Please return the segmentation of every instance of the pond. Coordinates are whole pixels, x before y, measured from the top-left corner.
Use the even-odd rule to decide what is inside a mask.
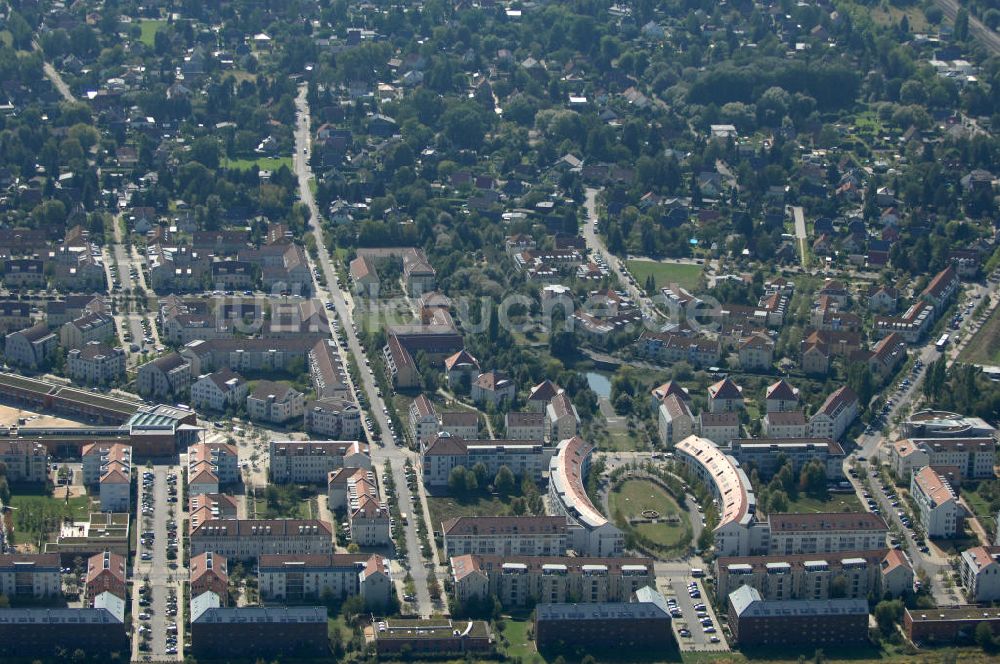
[[[599,397],[610,398],[611,388],[611,383],[608,377],[603,374],[595,372],[586,372],[586,378],[588,385]]]

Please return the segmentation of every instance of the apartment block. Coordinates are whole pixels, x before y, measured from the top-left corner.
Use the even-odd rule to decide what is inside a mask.
[[[644,587],[634,593],[629,601],[588,604],[566,603],[540,603],[535,608],[535,635],[536,647],[541,651],[570,647],[584,648],[590,650],[614,650],[625,652],[635,649],[643,651],[671,646],[673,642],[670,617],[665,598],[651,587]]]
[[[585,484],[594,447],[577,436],[561,441],[557,446],[556,453],[549,462],[549,504],[552,509],[567,518],[571,522],[572,547],[575,552],[584,556],[606,557],[621,556],[624,552],[624,534],[595,507],[586,491]]]
[[[810,418],[808,436],[813,437],[824,437],[839,440],[857,417],[859,408],[857,395],[848,386],[844,386],[830,394],[817,411]]]
[[[7,362],[12,365],[30,369],[37,369],[51,359],[59,344],[59,337],[44,323],[39,323],[34,326],[7,334],[5,338],[4,355]]]
[[[244,519],[222,520],[206,520],[192,530],[190,537],[191,557],[210,551],[233,560],[251,560],[263,555],[284,555],[329,554],[333,552],[332,530],[330,524],[319,520],[297,520],[293,519],[261,520]]]
[[[825,466],[827,478],[831,481],[839,481],[843,476],[843,462],[845,458],[845,452],[840,444],[827,438],[739,438],[731,441],[730,455],[745,467],[754,467],[762,479],[768,480],[780,470],[779,461],[786,460],[791,462],[793,473],[799,473],[804,465],[812,461],[819,461]]]
[[[188,472],[189,482],[203,470],[209,470],[216,476],[219,484],[223,485],[239,483],[241,479],[239,464],[239,456],[238,449],[233,445],[222,443],[199,443],[188,448]]]
[[[978,546],[961,552],[961,560],[960,575],[969,600],[973,602],[994,602],[1000,600],[1000,546]]]
[[[227,606],[229,599],[229,589],[228,562],[225,556],[209,551],[192,557],[189,564],[190,597],[197,597],[206,592],[213,592],[219,596],[221,606]]]
[[[303,483],[320,484],[327,483],[331,472],[344,467],[362,468],[371,469],[371,463],[368,446],[355,440],[296,441],[292,440],[272,440],[269,445],[269,461],[271,481],[278,484],[291,483]]]
[[[889,447],[889,464],[898,478],[905,479],[909,478],[912,472],[925,466],[957,468],[961,479],[988,479],[994,477],[994,466],[996,458],[996,442],[991,434],[973,437],[956,437],[912,438],[898,440]]]
[[[130,645],[124,620],[126,602],[110,593],[103,593],[94,599],[94,608],[20,608],[0,609],[0,656],[11,660],[37,657],[50,661],[62,661],[66,659],[66,654],[81,650],[91,657],[104,661],[112,661],[112,655],[127,658],[130,652]]]
[[[181,395],[187,391],[191,385],[192,375],[192,367],[180,354],[173,352],[155,359],[140,366],[137,373],[137,390],[143,397],[164,398]]]
[[[12,440],[2,440],[0,444],[0,460],[6,467],[6,477],[10,483],[45,483],[48,476],[48,451],[44,445],[28,441]]]
[[[652,558],[603,558],[556,556],[509,556],[501,555],[483,556],[470,554],[450,558],[455,598],[460,602],[482,599],[494,594],[505,608],[516,608],[540,602],[566,603],[591,603],[627,601],[634,592],[646,586],[655,586],[655,575]]]
[[[84,446],[82,456],[82,467],[84,484],[92,487],[96,485],[100,496],[101,508],[102,512],[128,512],[130,508],[132,459],[132,446],[116,444],[93,444]]]
[[[113,348],[99,341],[92,341],[87,343],[81,348],[74,348],[67,353],[66,368],[67,375],[76,382],[88,385],[105,385],[115,383],[125,378],[125,370],[126,356],[124,350],[119,347]]]
[[[545,438],[546,422],[546,414],[539,412],[529,411],[525,412],[508,412],[505,416],[505,430],[507,438],[518,440],[536,440],[540,441]]]
[[[695,420],[689,407],[689,402],[673,393],[662,399],[658,407],[658,430],[660,442],[664,445],[671,446],[693,434],[695,426]]]
[[[300,392],[287,385],[271,381],[260,381],[252,393],[247,397],[246,404],[248,417],[253,421],[282,424],[292,419],[304,415],[304,395]]]
[[[356,403],[350,399],[335,397],[328,397],[322,399],[306,402],[304,409],[304,427],[307,432],[314,435],[343,440],[358,440],[362,434],[360,409]]]
[[[128,599],[127,571],[124,557],[108,551],[93,555],[88,559],[84,593],[85,605],[90,607],[98,596],[106,591],[123,600]]]
[[[927,466],[913,473],[910,486],[910,493],[917,506],[918,517],[928,537],[935,538],[953,538],[959,530],[961,520],[962,508],[959,506],[957,496],[948,481],[944,478],[931,466]]]
[[[887,524],[882,517],[869,513],[838,513],[786,514],[777,513],[768,515],[768,528],[769,542],[767,549],[769,555],[811,554],[884,549],[888,532]]]
[[[259,565],[258,588],[264,602],[294,602],[310,600],[323,600],[327,597],[342,599],[358,595],[364,599],[366,609],[372,610],[388,607],[392,596],[392,583],[388,561],[378,554],[332,554],[328,555],[265,555],[260,558]]]
[[[221,412],[231,409],[235,410],[247,399],[249,384],[244,378],[226,367],[219,370],[199,377],[191,386],[191,403],[193,407]]]
[[[273,607],[222,607],[220,598],[212,591],[192,598],[190,606],[191,626],[191,654],[200,659],[245,660],[263,658],[300,657],[306,659],[323,657],[329,654],[327,607],[313,606]]]
[[[468,440],[445,433],[434,435],[428,444],[422,446],[421,462],[423,469],[423,480],[426,486],[446,487],[452,469],[460,465],[471,470],[477,463],[483,463],[487,469],[488,475],[493,476],[505,465],[517,476],[525,475],[539,480],[548,463],[548,453],[541,441],[493,440]]]
[[[570,547],[569,524],[566,518],[561,516],[483,516],[479,517],[459,517],[450,519],[440,524],[443,537],[445,554],[449,558],[465,554],[515,556],[560,556],[565,554]]]
[[[868,642],[868,605],[866,599],[782,600],[767,600],[755,589],[749,586],[742,586],[728,597],[728,616],[733,640],[742,647],[755,646],[823,646],[835,649],[846,644],[862,644]]]
[[[62,596],[60,557],[55,554],[0,554],[0,594],[10,598],[48,598]]]
[[[366,468],[344,467],[328,473],[328,504],[331,511],[344,510],[347,516],[352,542],[360,546],[382,546],[390,543],[390,516],[388,508],[383,505],[374,470]]]

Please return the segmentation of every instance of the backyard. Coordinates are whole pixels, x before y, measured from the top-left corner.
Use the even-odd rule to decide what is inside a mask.
[[[434,531],[439,531],[442,522],[454,518],[465,516],[495,516],[508,514],[510,500],[503,500],[498,497],[476,495],[474,496],[457,498],[449,496],[428,496],[427,500]]]
[[[253,509],[256,518],[265,519],[277,519],[281,518],[304,519],[313,518],[311,500],[316,490],[306,486],[278,485],[269,484],[264,491],[258,491],[253,501]]]
[[[805,492],[801,492],[795,500],[789,499],[788,507],[785,511],[789,513],[812,513],[835,512],[864,512],[856,493],[831,493],[825,501],[808,496]]]
[[[41,534],[57,533],[65,518],[81,521],[87,520],[91,507],[91,499],[86,496],[81,496],[68,498],[18,492],[11,496],[10,505],[13,521],[15,543],[38,545]]]
[[[261,157],[252,159],[222,159],[221,167],[238,170],[250,170],[255,164],[260,170],[269,171],[275,171],[284,166],[292,170],[292,157]]]
[[[612,491],[609,497],[610,510],[619,526],[632,531],[654,544],[666,548],[671,548],[686,545],[691,532],[688,515],[679,506],[676,501],[666,490],[650,481],[643,479],[631,479],[625,481]],[[644,523],[630,524],[628,520],[651,515],[656,512],[655,523]]]
[[[149,48],[155,47],[155,34],[166,25],[166,20],[144,20],[139,22],[141,32],[140,41]]]
[[[696,288],[703,269],[701,265],[685,263],[665,263],[653,261],[637,260],[627,261],[627,267],[641,288],[645,285],[648,276],[652,274],[657,288],[662,288],[672,283],[676,283],[687,290]]]

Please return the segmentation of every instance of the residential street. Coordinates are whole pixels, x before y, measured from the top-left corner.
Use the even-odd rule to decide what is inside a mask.
[[[299,185],[300,198],[310,211],[310,229],[316,238],[320,266],[330,288],[318,294],[323,303],[332,302],[347,339],[350,354],[355,358],[362,377],[363,388],[371,405],[370,414],[379,425],[382,437],[371,445],[372,464],[381,478],[385,459],[390,461],[400,509],[405,512],[412,511],[413,504],[403,471],[405,459],[415,457],[403,447],[396,447],[389,431],[389,424],[382,399],[378,397],[375,380],[369,367],[364,363],[365,355],[354,330],[353,317],[338,286],[338,279],[324,239],[320,213],[309,185],[312,175],[309,164],[310,124],[309,108],[306,97],[307,87],[303,85],[296,100],[299,117],[295,134],[296,146],[293,162]],[[416,612],[423,616],[430,616],[433,612],[442,610],[441,605],[434,607],[427,588],[428,573],[420,554],[420,543],[414,518],[404,527],[408,556],[407,564],[416,586]],[[425,500],[420,500],[424,519],[428,519]]]

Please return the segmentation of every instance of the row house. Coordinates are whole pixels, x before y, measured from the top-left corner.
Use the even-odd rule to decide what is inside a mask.
[[[921,300],[913,304],[900,316],[875,316],[874,336],[881,338],[895,333],[908,343],[918,343],[932,327],[938,312],[934,305],[927,301]]]
[[[637,342],[637,351],[640,357],[652,360],[664,364],[671,364],[679,362],[687,362],[695,367],[705,367],[717,364],[721,357],[721,349],[718,341],[696,337],[689,337],[676,334],[651,332],[647,330],[643,330]]]

